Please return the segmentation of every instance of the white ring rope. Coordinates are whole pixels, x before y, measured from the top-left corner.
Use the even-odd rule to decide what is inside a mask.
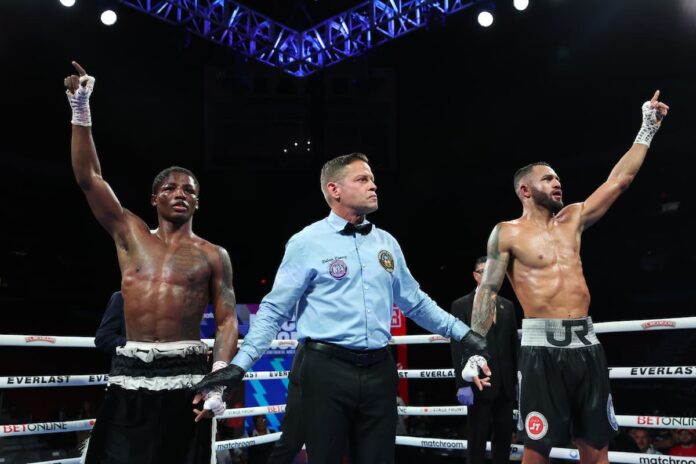
[[[16,376],[0,377],[0,389],[16,388],[59,387],[97,385],[104,385],[108,383],[109,378],[108,374],[88,374],[86,375],[58,375],[36,376]],[[609,379],[696,379],[696,366],[653,366],[651,367],[621,367],[609,368]],[[403,379],[446,379],[455,377],[454,368],[434,369],[418,370],[414,369],[398,371],[398,376]],[[246,373],[243,380],[265,380],[284,379],[288,377],[290,371],[261,371]]]
[[[604,333],[682,329],[691,329],[696,328],[696,317],[683,317],[679,318],[604,322],[593,324],[596,333]],[[0,346],[33,346],[75,348],[94,348],[94,337],[75,337],[32,335],[0,335]],[[406,344],[418,344],[449,343],[449,339],[438,335],[417,335],[393,336],[389,344],[397,345]],[[270,348],[283,348],[296,347],[298,341],[288,339],[274,340],[271,344]],[[202,340],[212,347],[215,340],[209,339]],[[240,345],[244,340],[239,340]]]
[[[633,464],[696,464],[696,458],[689,457],[608,451],[609,462]],[[467,440],[417,437],[405,436],[396,436],[395,445],[411,446],[424,448],[454,449],[467,450]],[[260,436],[216,442],[216,451],[248,447],[276,441],[280,438],[282,432],[278,432]],[[579,457],[578,449],[559,448],[553,447],[550,453],[551,458],[577,461]],[[52,461],[46,461],[32,464],[76,464],[80,463],[80,458],[71,458]],[[520,458],[524,450],[523,446],[513,443],[510,447],[511,451],[511,457]],[[491,451],[491,442],[486,442],[486,450]]]
[[[696,458],[676,456],[660,455],[652,455],[641,453],[634,453],[609,451],[609,462],[644,464],[696,464]],[[467,449],[467,440],[397,436],[396,441],[397,445],[447,449]],[[549,456],[553,458],[571,460],[579,460],[579,453],[577,449],[558,448],[553,447]],[[512,444],[511,447],[511,456],[520,457],[524,449],[524,446]],[[491,443],[486,442],[486,449],[491,451]]]
[[[91,430],[95,422],[95,419],[80,420],[60,422],[49,422],[21,424],[9,424],[0,426],[0,437],[48,434],[54,433],[73,432],[87,430]]]
[[[245,417],[269,414],[284,413],[286,407],[285,403],[280,405],[272,405],[242,408],[228,409],[221,415],[216,417],[216,419],[221,420],[236,417]]]
[[[82,464],[82,459],[78,457],[79,458],[71,458],[48,461],[44,461],[31,463],[29,464]]]
[[[0,388],[15,388],[96,385],[106,384],[109,378],[106,374],[89,375],[25,376],[0,377]],[[649,330],[696,329],[696,317],[680,318],[608,322],[594,324],[595,333],[625,332]],[[0,437],[81,431],[92,429],[96,419],[86,419],[75,421],[1,425]],[[0,335],[0,346],[29,346],[75,348],[94,348],[94,337],[37,336],[33,335]],[[635,378],[639,379],[696,378],[696,366],[666,366],[662,367],[628,367],[610,368],[609,377],[615,379]],[[638,427],[675,429],[696,426],[696,418],[689,418],[654,416],[616,416],[618,424],[623,427]],[[696,464],[696,458],[689,458],[619,452],[609,452],[609,462],[645,464]],[[466,449],[466,440],[396,436],[396,445],[437,448]],[[433,406],[429,407],[399,407],[399,415],[467,415],[467,408],[463,406]],[[223,450],[253,446],[278,440],[282,436],[279,432],[261,436],[216,442],[217,450]],[[285,412],[285,404],[258,407],[230,409],[216,419],[222,419]],[[394,336],[389,344],[396,345],[449,343],[450,339],[437,335]],[[454,369],[432,369],[428,370],[399,370],[399,378],[454,378]],[[271,372],[250,372],[245,375],[245,380],[254,379],[262,380],[287,378],[288,371]],[[549,457],[563,459],[578,460],[580,454],[575,449],[553,448]],[[273,340],[271,348],[297,347],[297,340]],[[49,464],[53,463],[78,464],[81,458],[70,458],[33,464]],[[511,445],[511,455],[521,455],[523,446]],[[212,347],[215,340],[202,340]],[[490,451],[490,441],[486,446]]]
[[[217,451],[239,448],[244,448],[272,442],[279,440],[282,432],[276,432],[252,437],[236,439],[217,442],[215,443]]]
[[[467,406],[398,406],[398,415],[409,416],[411,415],[416,416],[424,415],[433,416],[442,416],[465,415],[469,414]]]
[[[91,430],[97,419],[85,419],[74,421],[0,425],[0,438],[10,436],[33,435]],[[696,417],[639,416],[617,415],[616,419],[619,426],[626,427],[673,429],[692,428],[696,427]],[[467,406],[398,406],[398,414],[405,416],[463,416],[468,414]],[[279,413],[284,413],[286,405],[270,405],[264,406],[230,409],[226,410],[224,414],[216,417],[217,421],[235,417],[246,417]],[[512,419],[516,419],[518,411],[514,409]]]

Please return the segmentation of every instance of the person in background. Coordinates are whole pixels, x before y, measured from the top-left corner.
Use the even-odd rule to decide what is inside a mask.
[[[656,450],[652,443],[651,437],[647,429],[641,428],[633,428],[630,434],[636,443],[638,448],[641,453],[650,454],[662,455],[662,453]]]
[[[116,354],[116,347],[123,346],[126,344],[126,328],[124,318],[122,293],[118,291],[112,294],[110,298],[100,324],[96,332],[95,341],[95,345],[99,350],[112,356]]]
[[[674,456],[681,456],[696,457],[696,430],[692,429],[681,429],[676,431],[675,437],[676,445],[669,449],[669,455]]]
[[[468,437],[467,459],[469,464],[481,464],[485,461],[486,441],[491,438],[493,464],[504,464],[508,462],[510,454],[511,434],[513,428],[512,417],[514,403],[516,399],[518,338],[517,333],[518,325],[515,306],[511,301],[498,296],[492,325],[486,337],[489,356],[489,367],[495,370],[496,375],[491,377],[491,387],[481,391],[475,389],[459,375],[455,376],[457,391],[457,399],[460,404],[468,406]],[[476,259],[472,275],[477,287],[468,294],[454,301],[451,306],[452,315],[470,325],[474,298],[480,284],[487,257],[483,256]],[[455,370],[464,363],[461,344],[450,343],[452,362]]]

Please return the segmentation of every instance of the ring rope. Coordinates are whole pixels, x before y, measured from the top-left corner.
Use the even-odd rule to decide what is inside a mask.
[[[608,451],[609,462],[632,464],[696,464],[696,458],[689,457],[662,455],[653,455],[642,453],[635,453]],[[424,448],[455,449],[463,450],[467,449],[467,440],[431,438],[404,436],[396,436],[395,445],[412,446]],[[281,437],[281,431],[261,436],[216,442],[216,451],[248,447],[276,441]],[[559,448],[553,447],[550,453],[550,458],[578,461],[579,457],[578,449]],[[73,458],[50,461],[36,462],[31,464],[76,464],[80,463],[80,458]],[[514,444],[510,446],[511,452],[511,457],[520,458],[524,450],[522,445]],[[486,451],[491,451],[491,443],[486,442]]]
[[[102,385],[108,383],[108,374],[94,375],[28,376],[0,377],[0,388],[13,388],[91,385]],[[625,332],[649,330],[696,329],[696,317],[680,318],[607,322],[594,324],[595,333]],[[94,337],[75,337],[32,335],[0,335],[0,346],[30,346],[76,348],[94,348]],[[75,421],[1,425],[0,437],[90,430],[95,422],[95,418]],[[696,366],[669,366],[665,367],[638,367],[610,368],[609,376],[616,379],[629,378],[696,378]],[[696,426],[696,418],[689,418],[654,416],[615,416],[619,425],[625,427],[637,427],[673,429]],[[696,458],[689,458],[619,452],[609,452],[610,462],[645,464],[696,464]],[[396,436],[396,445],[425,447],[466,449],[466,440]],[[467,408],[463,406],[434,406],[430,407],[399,407],[399,415],[467,415]],[[258,437],[245,438],[215,443],[217,450],[240,448],[276,441],[282,436],[279,432]],[[285,412],[285,404],[250,408],[241,408],[228,410],[216,419]],[[395,345],[449,343],[450,339],[437,335],[394,336],[389,343]],[[399,370],[399,378],[454,378],[454,369],[433,369],[429,370]],[[288,371],[273,372],[248,372],[244,380],[255,379],[264,380],[286,378]],[[580,454],[575,449],[553,448],[549,457],[553,458],[577,460]],[[270,348],[297,347],[297,340],[273,340]],[[80,458],[40,462],[33,464],[70,463],[80,463]],[[524,447],[512,444],[511,453],[521,455]],[[202,340],[212,347],[215,340]],[[486,445],[490,451],[490,442]]]
[[[642,453],[633,453],[609,451],[609,462],[625,463],[632,464],[696,464],[696,458],[689,457],[662,455],[653,455]],[[411,446],[433,448],[456,449],[467,449],[467,440],[397,436],[396,441],[397,445]],[[555,447],[551,449],[550,458],[573,460],[579,460],[579,453],[578,449],[558,448]],[[521,457],[524,447],[520,445],[513,444],[511,447],[511,456]],[[486,450],[491,451],[491,444],[487,441]]]
[[[16,376],[0,377],[0,389],[17,388],[62,387],[75,386],[104,385],[108,383],[109,378],[108,374],[88,374],[86,375],[56,375],[34,376]],[[609,379],[692,379],[696,378],[696,366],[653,366],[649,367],[621,367],[609,368]],[[415,369],[399,370],[398,377],[404,379],[440,379],[455,378],[454,368],[445,369],[431,369],[419,370]],[[261,371],[246,373],[243,380],[265,380],[284,379],[288,377],[290,371]]]
[[[252,437],[236,439],[217,442],[215,443],[217,451],[227,450],[237,448],[244,448],[272,442],[279,440],[283,432],[276,432]]]
[[[0,426],[0,438],[12,436],[47,434],[90,430],[93,426],[97,419],[85,419],[72,421],[17,424],[9,424]],[[696,427],[696,417],[639,416],[623,415],[616,415],[618,426],[627,427],[672,429],[691,428]],[[398,415],[409,416],[463,416],[468,414],[467,406],[437,406],[407,407],[399,406]],[[245,417],[285,412],[285,405],[270,405],[256,407],[228,409],[221,416],[216,416],[217,421],[235,417]],[[512,418],[516,419],[518,410],[514,410]]]
[[[696,316],[689,317],[662,319],[603,322],[593,324],[596,333],[633,332],[631,331],[689,329],[696,328]],[[88,337],[29,335],[0,335],[0,346],[47,346],[69,348],[94,348],[94,337]],[[438,335],[407,335],[392,337],[390,344],[398,345],[405,344],[416,344],[449,343],[449,338]],[[297,346],[297,340],[283,339],[272,341],[270,348],[287,348]],[[202,341],[213,347],[214,339],[206,339]],[[244,340],[239,340],[240,345]]]

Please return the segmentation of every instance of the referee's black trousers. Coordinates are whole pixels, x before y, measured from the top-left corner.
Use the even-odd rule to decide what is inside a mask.
[[[484,464],[486,442],[491,436],[492,458],[492,464],[508,464],[510,455],[510,448],[513,425],[512,419],[513,403],[502,394],[493,400],[476,399],[474,405],[468,407],[468,441],[467,460],[468,464]]]
[[[275,443],[268,460],[266,464],[291,464],[305,442],[305,432],[302,405],[302,394],[300,385],[297,383],[299,375],[297,371],[302,363],[303,351],[299,347],[295,354],[288,384],[288,393],[285,414],[283,421],[281,438]]]
[[[394,464],[394,458],[397,412],[396,400],[398,377],[396,365],[387,348],[385,356],[373,365],[359,366],[326,352],[312,350],[308,343],[305,349],[300,378],[304,416],[306,421],[306,446],[310,464],[340,464],[348,443],[351,462],[362,464]]]

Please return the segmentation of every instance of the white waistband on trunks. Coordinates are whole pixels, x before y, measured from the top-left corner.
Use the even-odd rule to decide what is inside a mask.
[[[522,320],[522,335],[521,346],[542,346],[552,348],[577,348],[600,344],[594,331],[591,316],[575,319],[545,319],[535,318]]]
[[[207,354],[208,346],[200,341],[192,341],[164,342],[160,343],[154,342],[146,342],[128,341],[125,346],[116,348],[117,355],[132,358],[136,358],[144,362],[149,363],[156,359],[179,357],[183,358],[190,355]],[[204,376],[199,374],[179,374],[181,375],[150,377],[119,375],[109,377],[109,385],[117,385],[124,389],[135,390],[141,388],[153,391],[172,390],[187,388],[192,386],[201,380]]]
[[[206,354],[209,348],[204,342],[191,340],[186,341],[166,342],[147,342],[127,341],[125,346],[116,348],[116,354],[122,356],[133,358],[137,358],[144,362],[151,362],[155,359],[161,358],[180,357],[184,357],[197,354]]]
[[[109,377],[108,385],[116,385],[127,390],[137,390],[141,388],[152,391],[175,390],[187,388],[191,387],[203,379],[204,375],[199,375],[186,374],[182,375],[167,377],[142,377],[120,376],[113,376]]]

